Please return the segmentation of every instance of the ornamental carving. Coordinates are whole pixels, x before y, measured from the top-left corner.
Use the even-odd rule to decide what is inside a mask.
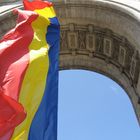
[[[67,32],[65,31],[61,31],[60,38],[60,46],[61,48],[59,49],[63,50],[67,50],[68,46],[67,41]]]
[[[103,44],[104,48],[103,51],[106,56],[111,57],[112,53],[112,40],[108,38],[105,37],[104,40],[104,44],[103,42],[104,46]]]
[[[120,45],[119,48],[119,52],[118,59],[119,63],[123,66],[125,66],[125,63],[126,51],[125,47],[124,47]]]
[[[86,39],[85,41],[86,37],[86,33],[83,31],[79,31],[78,35],[79,33],[79,42],[78,40],[79,44],[79,48],[81,49],[84,49],[85,51],[86,47]]]
[[[87,33],[86,36],[86,49],[90,51],[91,52],[95,52],[95,35],[90,33]]]
[[[78,44],[77,33],[73,32],[68,32],[67,36],[68,34],[68,45],[69,49],[74,50],[78,48]]]
[[[65,25],[61,26],[61,49],[61,55],[68,53],[76,55],[84,54],[90,57],[97,57],[101,59],[103,59],[108,63],[114,64],[115,66],[119,68],[121,72],[122,72],[136,85],[138,81],[140,60],[138,51],[134,50],[135,46],[132,46],[126,38],[118,35],[112,32],[111,30],[107,29],[100,28],[93,25],[78,25],[71,23],[73,24]]]

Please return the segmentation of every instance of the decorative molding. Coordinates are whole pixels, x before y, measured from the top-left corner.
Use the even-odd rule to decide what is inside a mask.
[[[103,47],[104,45],[103,49],[104,47],[103,52],[106,56],[111,57],[112,55],[112,40],[106,37],[105,36],[104,41],[103,45],[104,43]]]
[[[126,58],[125,60],[126,56],[126,51],[125,47],[124,47],[120,45],[119,47],[119,51],[118,60],[120,64],[124,67],[125,67],[125,62]]]
[[[130,74],[133,79],[135,78],[136,66],[136,62],[135,58],[133,58],[131,59],[130,70]]]
[[[68,39],[68,45],[69,49],[74,50],[78,48],[78,44],[77,33],[75,32],[69,32],[67,33]]]
[[[87,33],[86,36],[86,49],[90,51],[91,52],[95,52],[95,44],[96,46],[95,38],[95,34]]]
[[[133,48],[137,48],[131,44],[127,39],[127,38],[120,36],[109,29],[100,28],[90,24],[91,25],[79,25],[71,23],[66,25],[61,26],[61,49],[60,53],[61,55],[68,54],[68,53],[74,55],[86,55],[90,57],[97,57],[104,60],[108,63],[110,63],[114,65],[120,69],[120,71],[124,73],[128,78],[129,79],[133,81],[132,83],[136,85],[138,81],[139,71],[139,64],[140,60],[138,51]]]

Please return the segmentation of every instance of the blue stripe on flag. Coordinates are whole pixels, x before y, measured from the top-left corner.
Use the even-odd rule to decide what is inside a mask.
[[[59,62],[58,60],[59,56],[60,37],[60,27],[57,18],[51,18],[50,21],[51,21],[51,25],[48,28],[47,34],[46,37],[48,44],[51,46],[49,52],[49,59],[50,63],[49,70],[46,83],[47,86],[46,86],[43,98],[38,110],[32,122],[28,138],[30,140],[57,140],[57,115],[58,97],[58,80]]]

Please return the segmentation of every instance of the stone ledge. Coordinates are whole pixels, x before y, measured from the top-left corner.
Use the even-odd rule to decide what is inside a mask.
[[[19,0],[18,2],[10,3],[9,5],[9,3],[5,5],[0,5],[0,16],[4,14],[8,13],[14,9],[15,8],[21,8],[22,6],[22,4]]]

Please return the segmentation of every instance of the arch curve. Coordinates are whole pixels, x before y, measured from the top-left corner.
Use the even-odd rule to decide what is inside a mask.
[[[139,122],[140,124],[140,65],[140,55],[139,57],[140,49],[140,43],[139,39],[140,35],[140,9],[128,3],[117,2],[114,0],[110,1],[106,0],[54,0],[55,9],[60,21],[61,27],[61,37],[60,60],[60,70],[67,69],[84,69],[98,72],[103,74],[109,77],[115,81],[124,88],[130,98],[137,116]],[[22,8],[21,2],[17,2],[14,6],[12,5],[8,7],[2,9],[3,6],[1,6],[0,15],[0,37],[7,31],[15,25],[15,16],[11,12],[12,9],[16,7],[18,8]]]

